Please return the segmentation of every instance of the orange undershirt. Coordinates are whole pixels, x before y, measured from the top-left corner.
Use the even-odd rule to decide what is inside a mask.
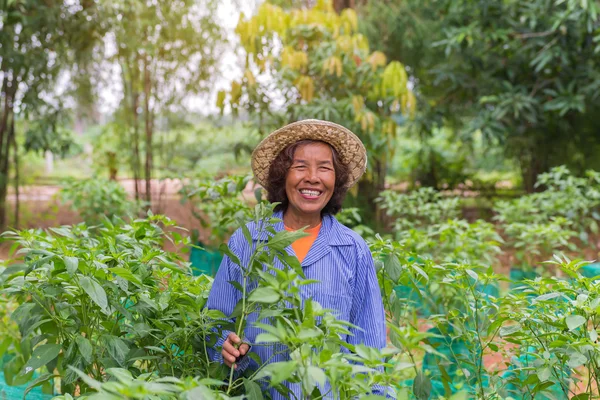
[[[313,228],[307,228],[304,232],[309,234],[308,236],[301,238],[297,240],[291,245],[299,261],[302,262],[306,256],[310,249],[312,245],[315,241],[319,233],[321,227],[321,223]],[[284,228],[288,231],[293,231],[295,230],[287,227]]]

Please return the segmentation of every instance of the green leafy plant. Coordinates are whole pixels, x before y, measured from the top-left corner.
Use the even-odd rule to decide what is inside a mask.
[[[114,225],[107,220],[94,234],[83,225],[51,229],[47,232],[38,231],[6,232],[3,237],[18,243],[24,256],[23,264],[7,267],[3,274],[4,294],[18,301],[19,306],[12,315],[20,330],[20,354],[5,371],[7,380],[27,380],[35,369],[45,366],[49,372],[45,377],[50,380],[55,371],[61,376],[62,393],[87,392],[89,387],[69,366],[73,366],[92,378],[103,381],[107,368],[128,368],[133,374],[148,373],[173,376],[208,375],[209,361],[206,347],[216,341],[215,320],[223,317],[220,313],[203,309],[212,282],[207,276],[191,277],[186,264],[176,255],[159,249],[165,239],[186,245],[187,241],[177,233],[167,234],[161,226],[169,227],[174,224],[165,217],[152,216],[144,220],[135,220],[128,224],[120,221]]]
[[[424,228],[431,225],[445,222],[446,220],[459,217],[460,213],[460,199],[457,197],[445,197],[438,191],[429,187],[424,187],[405,194],[390,190],[382,192],[377,201],[382,204],[382,208],[386,210],[387,214],[395,218],[394,229],[397,233],[406,230]]]
[[[245,199],[242,194],[251,178],[247,175],[233,175],[216,181],[211,177],[201,177],[191,180],[184,185],[180,191],[182,204],[189,204],[193,214],[201,223],[203,227],[210,228],[210,236],[207,242],[212,245],[224,243],[233,232],[240,225],[240,221],[253,219],[253,203],[262,201],[262,189],[257,188],[254,193],[254,199]]]
[[[598,224],[600,220],[600,173],[593,171],[587,171],[584,177],[573,176],[565,166],[553,168],[550,172],[539,175],[536,186],[544,189],[543,191],[524,196],[512,201],[499,201],[494,205],[495,219],[508,229],[509,224],[522,224],[519,228],[527,224],[547,224],[555,217],[555,223],[562,220],[564,227],[572,229],[582,241],[586,245],[596,246],[596,239],[599,231]]]
[[[490,291],[498,278],[489,268],[476,264],[440,264],[428,259],[421,259],[418,254],[405,247],[403,243],[380,239],[372,244],[372,250],[377,262],[379,279],[388,319],[389,335],[391,342],[399,351],[394,365],[404,373],[404,379],[400,383],[400,387],[411,388],[415,398],[427,398],[431,395],[447,398],[467,392],[476,398],[493,398],[498,388],[489,381],[499,371],[491,371],[484,367],[483,358],[485,353],[498,351],[496,344],[499,330],[505,318],[497,300],[499,293]],[[422,326],[428,326],[427,332],[422,330]]]
[[[563,273],[566,279],[555,277],[542,278],[526,281],[522,291],[510,293],[503,301],[511,304],[510,319],[511,323],[504,327],[503,335],[506,341],[518,345],[512,370],[509,375],[511,396],[533,396],[544,391],[552,390],[556,396],[567,398],[588,399],[599,397],[600,370],[597,362],[599,354],[597,328],[600,322],[597,313],[600,302],[597,281],[593,278],[584,277],[580,270],[587,262],[556,256],[550,263]]]
[[[61,201],[69,203],[73,210],[79,213],[86,223],[91,224],[96,224],[106,217],[110,217],[114,216],[121,217],[133,216],[140,211],[141,207],[133,201],[128,199],[128,195],[125,190],[118,182],[101,178],[92,178],[81,180],[70,180],[66,182],[60,192]]]

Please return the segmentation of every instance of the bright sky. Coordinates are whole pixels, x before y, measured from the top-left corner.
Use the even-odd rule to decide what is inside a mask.
[[[215,77],[214,87],[210,95],[196,96],[191,96],[183,103],[192,111],[205,114],[219,112],[215,105],[217,92],[223,89],[229,89],[231,81],[242,76],[243,57],[239,57],[235,52],[238,43],[234,31],[241,12],[248,16],[252,14],[261,0],[217,0],[219,3],[217,17],[226,33],[229,42],[224,49],[220,62],[219,76]],[[100,94],[100,113],[105,114],[110,114],[116,109],[122,92],[120,78],[120,69],[117,64],[107,64],[102,73],[102,79],[105,83]],[[114,52],[114,46],[108,43],[106,48],[107,56]]]

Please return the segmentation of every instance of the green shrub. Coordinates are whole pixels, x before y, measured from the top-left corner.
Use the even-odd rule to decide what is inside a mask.
[[[570,229],[574,230],[581,240],[586,244],[594,245],[594,241],[588,241],[590,234],[597,235],[600,218],[600,173],[593,171],[587,171],[585,177],[574,177],[565,166],[553,168],[550,172],[539,175],[536,186],[544,189],[543,191],[523,196],[515,200],[509,201],[499,201],[494,205],[495,218],[505,229],[510,230],[510,224],[549,224],[553,218],[565,218]]]
[[[121,221],[113,224],[105,220],[104,225],[93,232],[83,225],[50,229],[46,232],[35,230],[5,233],[4,237],[19,243],[24,263],[7,267],[2,274],[5,295],[18,301],[19,306],[11,316],[18,324],[21,340],[21,354],[5,372],[7,380],[27,380],[35,370],[45,365],[48,371],[60,374],[63,393],[73,393],[77,386],[83,394],[89,389],[70,365],[101,381],[109,368],[125,368],[136,374],[151,372],[163,376],[190,376],[206,374],[209,366],[206,350],[206,336],[217,340],[213,327],[220,313],[203,309],[212,282],[207,276],[191,277],[187,266],[177,255],[164,252],[160,247],[165,239],[187,244],[178,234],[167,234],[161,226],[173,226],[166,217],[152,216],[145,220],[135,220],[128,224]]]
[[[251,219],[254,211],[253,204],[262,200],[262,189],[257,189],[254,194],[255,199],[247,200],[243,198],[242,192],[252,177],[248,175],[239,176],[233,175],[215,181],[212,177],[200,177],[187,181],[180,191],[182,204],[190,203],[193,216],[206,228],[210,228],[210,236],[207,241],[211,245],[218,245],[225,242],[235,229],[240,226],[240,221]]]
[[[445,222],[446,220],[459,217],[461,212],[460,205],[460,199],[457,197],[445,197],[438,191],[429,187],[424,187],[405,194],[389,190],[381,192],[380,197],[378,201],[382,204],[382,208],[386,210],[387,214],[395,218],[394,229],[397,232],[414,228],[417,229],[425,228],[431,225]]]
[[[140,211],[141,207],[133,201],[128,199],[128,195],[124,188],[116,181],[99,178],[90,178],[82,180],[72,180],[66,181],[60,192],[60,196],[62,201],[69,204],[74,211],[78,212],[85,222],[89,224],[97,224],[106,217],[110,218],[114,216],[121,217],[133,216]]]
[[[271,376],[271,385],[277,387],[283,379],[300,379],[305,394],[316,393],[316,384],[326,379],[349,396],[367,394],[374,383],[390,385],[399,378],[393,373],[380,375],[375,368],[383,365],[383,355],[379,350],[355,347],[340,342],[339,335],[347,332],[348,324],[339,320],[310,300],[303,304],[299,288],[313,282],[305,280],[298,260],[285,254],[284,249],[304,233],[283,231],[275,234],[271,225],[261,224],[264,230],[275,236],[256,245],[249,265],[240,265],[244,276],[240,289],[242,293],[236,325],[225,323],[222,313],[204,308],[211,282],[206,276],[192,277],[186,264],[177,255],[161,251],[163,240],[172,240],[177,244],[189,244],[176,233],[167,234],[162,226],[171,227],[173,223],[164,217],[152,216],[144,220],[104,222],[103,226],[90,231],[85,225],[5,233],[4,237],[19,243],[24,263],[8,267],[2,275],[3,293],[20,304],[12,316],[19,328],[21,347],[8,372],[7,379],[29,381],[34,370],[44,368],[49,372],[29,384],[33,387],[58,375],[64,399],[76,392],[92,398],[128,397],[142,398],[154,389],[168,398],[185,398],[202,393],[223,398],[250,392],[261,393],[259,382]],[[221,365],[210,361],[209,350],[214,347],[221,328],[243,333],[249,314],[259,312],[258,321],[268,318],[277,329],[261,336],[257,345],[270,345],[274,340],[290,350],[291,361],[262,365],[258,370],[239,377]],[[272,217],[272,205],[260,203],[252,214],[254,220],[276,222]],[[280,270],[273,265],[277,258],[288,268]],[[355,368],[353,363],[361,363],[365,367]],[[222,251],[232,254],[224,244]]]

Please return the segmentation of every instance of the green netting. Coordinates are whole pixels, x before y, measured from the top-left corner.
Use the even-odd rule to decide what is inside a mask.
[[[590,264],[583,267],[579,270],[582,275],[587,278],[593,278],[600,277],[600,263],[592,263],[594,264]]]
[[[6,383],[3,372],[0,372],[0,399],[13,400],[19,400],[23,399],[24,394],[28,384],[20,386],[10,386]],[[52,399],[55,395],[43,393],[41,387],[36,387],[29,392],[25,398],[27,400],[48,400]],[[34,373],[34,377],[32,380],[38,375]]]
[[[521,270],[523,269],[513,267],[510,271],[510,289],[517,291],[521,288],[527,287],[523,281],[527,279],[532,280],[539,276],[535,271],[527,270]]]
[[[198,246],[203,249],[191,248],[190,256],[189,260],[192,265],[192,270],[194,275],[199,275],[203,274],[213,276],[215,276],[217,272],[223,257],[221,253],[216,249],[209,246],[205,246],[202,242],[198,242]]]
[[[463,340],[452,336],[452,328],[449,333],[444,334],[437,328],[432,328],[427,331],[437,336],[428,338],[428,343],[439,353],[444,356],[432,353],[426,353],[423,359],[423,363],[422,367],[423,373],[429,375],[432,380],[432,396],[444,396],[448,388],[453,394],[460,390],[465,390],[469,391],[475,387],[474,379],[479,366],[465,362],[461,360],[472,360],[477,359],[481,351],[477,343],[470,346],[477,346],[472,348]],[[443,376],[450,377],[446,388],[441,380]],[[488,386],[487,377],[485,377],[484,386]],[[466,374],[471,377],[470,381],[465,375]]]
[[[526,354],[513,358],[513,363],[502,376],[502,381],[507,382],[504,388],[506,395],[516,399],[521,398],[532,398],[528,391],[527,386],[523,384],[531,374],[536,374],[537,370],[531,371],[527,371],[523,368],[533,367],[535,360],[534,354],[539,353],[539,349],[533,346],[529,346]],[[541,393],[536,394],[533,398],[535,400],[568,400],[568,397],[558,383],[547,388]],[[560,374],[559,378],[566,382],[571,373],[570,369],[566,368]],[[557,376],[552,376],[553,381]],[[533,385],[529,385],[530,390]]]

